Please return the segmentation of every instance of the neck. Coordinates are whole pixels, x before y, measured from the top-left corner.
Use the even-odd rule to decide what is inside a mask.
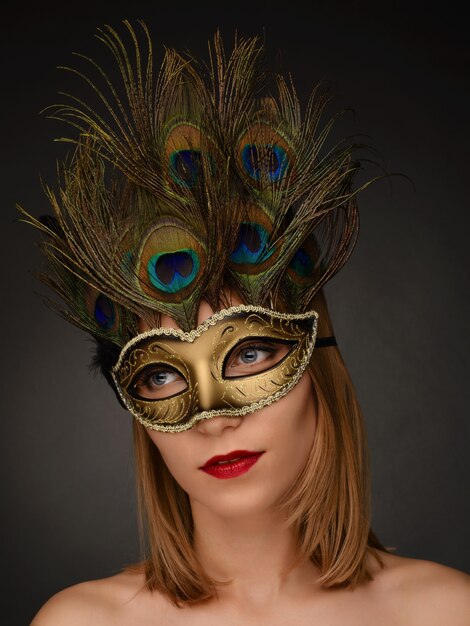
[[[194,544],[196,552],[207,573],[217,581],[231,581],[218,589],[220,598],[231,598],[243,599],[244,604],[262,605],[272,603],[285,594],[297,594],[308,587],[311,593],[316,585],[319,571],[308,558],[293,568],[297,544],[295,529],[288,527],[280,514],[267,510],[247,516],[232,517],[222,517],[209,510],[198,502],[191,502],[194,524]]]

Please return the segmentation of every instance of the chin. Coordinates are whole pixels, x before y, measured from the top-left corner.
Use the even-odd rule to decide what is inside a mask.
[[[242,482],[237,479],[222,480],[212,479],[218,482],[210,490],[206,489],[200,494],[189,495],[192,507],[199,505],[219,516],[232,519],[259,515],[276,506],[282,497],[283,493],[273,481],[267,481],[262,477],[257,481],[252,483]]]

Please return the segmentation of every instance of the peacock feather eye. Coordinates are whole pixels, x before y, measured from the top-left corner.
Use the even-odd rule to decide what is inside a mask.
[[[297,250],[293,256],[288,266],[285,276],[287,282],[290,286],[289,289],[293,289],[293,294],[299,294],[303,289],[312,285],[319,279],[318,271],[319,253],[315,238],[311,234]]]
[[[288,167],[289,163],[286,151],[282,146],[274,144],[267,144],[263,145],[252,143],[248,143],[242,149],[241,156],[243,165],[245,170],[254,180],[259,181],[264,178],[271,182],[279,182],[283,177]]]
[[[255,264],[266,261],[273,253],[273,250],[268,250],[269,236],[268,231],[260,224],[253,222],[244,222],[240,225],[236,245],[229,258],[230,261],[236,264]]]
[[[172,180],[179,185],[190,188],[197,184],[202,174],[202,162],[200,150],[182,149],[171,153],[169,157],[169,170]]]
[[[190,189],[200,184],[204,176],[213,176],[215,172],[215,156],[217,150],[213,141],[208,137],[193,123],[172,120],[167,126],[164,155],[169,181],[177,186]]]
[[[85,284],[77,280],[75,287],[76,293],[82,304],[80,308],[82,320],[88,328],[95,329],[92,331],[105,337],[110,338],[116,337],[121,331],[121,308],[107,296],[90,285]]]
[[[267,123],[259,123],[250,127],[241,138],[238,145],[238,166],[246,179],[246,175],[266,192],[270,185],[274,185],[283,181],[287,174],[291,175],[294,164],[294,154],[293,150],[285,137]]]
[[[102,330],[109,330],[113,328],[115,324],[117,315],[115,306],[109,298],[103,294],[99,294],[95,302],[94,311],[94,319]]]
[[[137,255],[137,268],[138,282],[142,290],[153,299],[157,299],[167,302],[182,302],[193,292],[201,278],[206,266],[206,256],[205,247],[186,225],[175,218],[163,218],[153,225],[144,237]]]
[[[198,273],[200,265],[199,259],[197,254],[194,250],[188,249],[182,249],[169,253],[158,253],[153,255],[148,262],[147,267],[150,281],[154,286],[163,291],[169,293],[176,293],[191,284]]]
[[[235,245],[228,258],[229,266],[229,271],[233,274],[235,279],[243,284],[250,293],[257,280],[271,268],[278,258],[283,244],[282,236],[273,236],[273,224],[269,214],[260,206],[253,203],[245,207],[245,217],[239,226]]]
[[[292,271],[296,273],[299,277],[304,278],[311,275],[314,269],[314,262],[312,258],[308,252],[303,248],[299,248],[296,252],[291,261],[289,267]]]

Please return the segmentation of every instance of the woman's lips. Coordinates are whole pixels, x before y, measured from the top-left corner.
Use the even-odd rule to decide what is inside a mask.
[[[247,472],[258,460],[264,452],[234,451],[226,455],[212,457],[200,469],[216,478],[225,479],[233,478]]]

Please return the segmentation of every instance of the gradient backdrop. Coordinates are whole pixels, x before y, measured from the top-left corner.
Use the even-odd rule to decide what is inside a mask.
[[[470,572],[469,433],[469,219],[468,32],[458,5],[450,3],[444,13],[400,3],[311,3],[306,11],[297,2],[171,3],[118,2],[110,3],[70,3],[2,8],[2,212],[1,216],[2,326],[2,547],[1,624],[24,626],[50,594],[79,581],[110,575],[138,557],[130,416],[120,409],[106,383],[88,372],[92,342],[45,309],[36,293],[45,291],[30,274],[39,265],[35,231],[16,222],[15,201],[37,214],[49,211],[38,178],[54,182],[55,159],[64,155],[64,148],[51,141],[66,129],[38,114],[43,107],[59,100],[58,90],[79,89],[77,82],[55,66],[73,63],[73,50],[104,58],[102,47],[93,37],[95,28],[105,22],[118,27],[121,18],[144,18],[151,28],[158,52],[160,42],[205,55],[206,41],[219,25],[229,45],[236,27],[242,35],[265,34],[269,54],[291,73],[303,98],[319,79],[332,82],[337,108],[350,107],[357,112],[341,121],[340,132],[365,134],[388,172],[404,172],[414,185],[399,177],[373,186],[361,196],[361,234],[351,261],[326,289],[338,340],[358,391],[368,424],[373,474],[373,526],[385,545],[396,546],[398,554],[432,560]]]

